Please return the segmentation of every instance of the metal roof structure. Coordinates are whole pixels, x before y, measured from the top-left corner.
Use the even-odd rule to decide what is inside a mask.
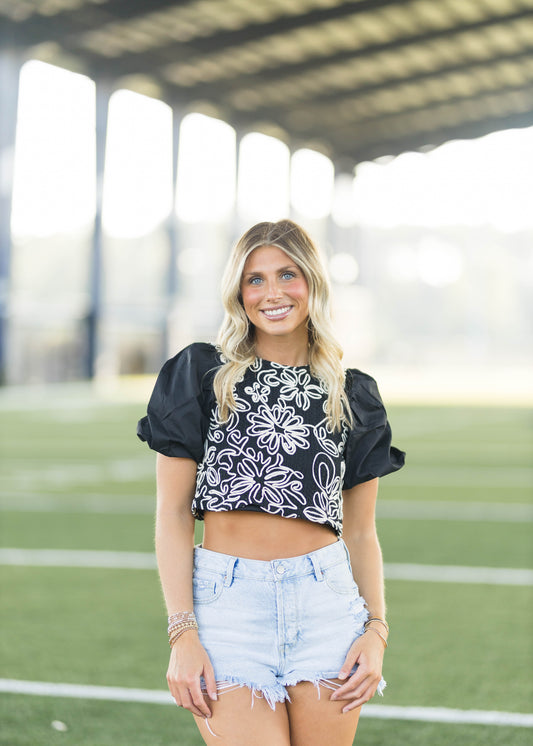
[[[159,97],[181,110],[198,110],[220,117],[242,131],[257,130],[277,135],[295,147],[311,146],[329,155],[337,165],[347,166],[380,156],[437,145],[451,139],[476,137],[498,129],[533,125],[533,0],[0,0],[0,46],[80,72],[94,78]]]

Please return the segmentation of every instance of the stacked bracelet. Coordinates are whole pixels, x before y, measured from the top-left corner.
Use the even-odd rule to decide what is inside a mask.
[[[365,632],[370,631],[374,632],[375,633],[380,637],[384,644],[385,648],[389,647],[388,646],[388,643],[386,638],[376,629],[372,627],[365,628]]]
[[[373,622],[377,622],[383,625],[388,633],[389,633],[389,626],[386,621],[380,618],[376,617],[370,617],[365,623],[365,628]]]
[[[364,627],[364,632],[371,631],[378,635],[384,643],[385,648],[389,647],[388,646],[387,638],[377,629],[375,627],[371,627],[370,624],[373,622],[377,622],[381,624],[385,627],[388,635],[389,631],[389,627],[386,621],[380,618],[376,617],[371,617],[365,622]]]
[[[185,632],[191,630],[198,630],[198,626],[194,612],[179,612],[168,616],[168,635],[170,648]]]

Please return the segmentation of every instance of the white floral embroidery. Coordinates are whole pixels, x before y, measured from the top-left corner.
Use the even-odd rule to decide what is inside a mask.
[[[204,457],[198,468],[193,514],[202,519],[204,511],[257,510],[287,517],[297,517],[328,525],[340,535],[342,524],[342,497],[341,486],[345,468],[343,456],[348,430],[332,431],[327,422],[324,409],[327,393],[317,380],[312,378],[307,366],[284,366],[257,358],[234,388],[236,411],[231,413],[226,423],[220,421],[218,406],[213,409],[206,438]]]
[[[246,493],[250,502],[258,504],[265,502],[271,506],[296,508],[292,497],[305,506],[305,498],[301,492],[303,475],[301,472],[295,471],[283,465],[281,453],[277,453],[274,460],[260,452],[256,454],[252,452],[237,464],[237,477],[233,479],[231,485],[232,493],[238,496]]]
[[[250,435],[257,436],[259,444],[274,452],[278,451],[281,447],[289,454],[294,454],[298,448],[307,449],[309,445],[308,437],[309,433],[309,427],[303,424],[303,417],[296,414],[294,408],[279,404],[275,404],[271,409],[264,405],[259,407],[259,413],[250,413],[249,420],[253,425],[247,430]]]
[[[255,381],[252,386],[248,386],[244,389],[246,394],[250,395],[252,400],[254,403],[261,402],[264,404],[266,404],[268,400],[268,396],[270,393],[270,389],[267,385],[261,384],[257,381]]]
[[[297,407],[305,411],[308,410],[311,404],[311,399],[320,400],[324,395],[324,390],[321,386],[311,383],[311,378],[309,372],[304,369],[298,369],[296,370],[282,370],[280,376],[280,397],[286,401],[295,401]]]
[[[314,492],[311,505],[304,508],[304,515],[309,519],[321,523],[328,523],[342,511],[341,490],[341,481],[334,462],[326,453],[319,453],[314,457],[312,471],[315,484],[319,489]]]

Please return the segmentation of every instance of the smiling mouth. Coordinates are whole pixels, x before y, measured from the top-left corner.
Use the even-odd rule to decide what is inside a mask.
[[[291,310],[293,306],[285,306],[280,308],[272,309],[264,309],[261,311],[267,318],[272,319],[280,318],[286,316]]]

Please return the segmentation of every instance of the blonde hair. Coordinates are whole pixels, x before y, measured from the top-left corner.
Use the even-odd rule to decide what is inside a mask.
[[[343,422],[352,422],[348,398],[345,392],[345,372],[341,363],[342,349],[334,335],[331,321],[329,280],[319,252],[310,237],[302,228],[292,221],[285,219],[275,223],[261,222],[249,229],[235,245],[229,257],[222,280],[222,300],[225,310],[225,315],[218,334],[217,343],[226,361],[218,370],[214,378],[214,389],[219,408],[221,421],[225,422],[236,408],[234,386],[242,377],[247,369],[256,359],[254,326],[250,323],[243,306],[240,287],[242,275],[247,257],[256,249],[265,246],[273,246],[282,250],[299,266],[307,281],[309,292],[309,307],[308,328],[310,373],[320,380],[328,395],[325,408],[329,426],[340,431]]]

